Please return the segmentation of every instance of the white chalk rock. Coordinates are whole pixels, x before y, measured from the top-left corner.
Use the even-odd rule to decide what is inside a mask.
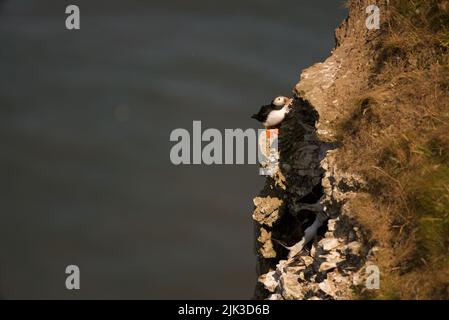
[[[340,244],[339,240],[336,238],[323,238],[319,243],[323,248],[324,250],[329,251],[338,247]]]
[[[320,272],[327,271],[331,269],[333,269],[337,267],[337,264],[333,262],[330,262],[326,261],[324,262],[320,265],[319,270]]]
[[[275,292],[276,289],[278,285],[278,281],[276,281],[275,277],[274,279],[275,271],[270,271],[272,272],[269,272],[260,276],[258,280],[258,281],[262,283],[267,290],[272,293]]]
[[[361,253],[360,252],[362,247],[362,245],[361,243],[357,241],[353,241],[346,245],[346,247],[351,253],[356,255]]]
[[[313,263],[314,261],[314,259],[310,256],[303,256],[301,257],[306,267],[307,267]]]

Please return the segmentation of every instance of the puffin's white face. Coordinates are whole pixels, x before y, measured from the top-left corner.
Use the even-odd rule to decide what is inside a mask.
[[[279,96],[277,97],[273,100],[273,104],[276,106],[281,107],[285,106],[288,102],[289,104],[289,99],[283,96]]]

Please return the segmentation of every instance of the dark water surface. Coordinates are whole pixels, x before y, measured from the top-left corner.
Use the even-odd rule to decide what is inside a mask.
[[[340,1],[319,0],[309,1],[117,1],[5,0],[0,7],[0,296],[6,298],[250,298],[255,284],[255,258],[253,252],[252,199],[264,183],[256,165],[202,166],[173,166],[169,158],[171,130],[181,127],[191,130],[193,120],[201,120],[204,128],[259,128],[249,116],[276,94],[289,94],[302,69],[325,58],[334,44],[333,30],[347,14]],[[79,4],[81,11],[81,31],[65,30],[65,6],[72,3]],[[65,290],[65,266],[75,264],[81,268],[81,291]]]

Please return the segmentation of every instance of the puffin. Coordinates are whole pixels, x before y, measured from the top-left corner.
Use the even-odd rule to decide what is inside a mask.
[[[275,127],[281,123],[284,119],[286,114],[290,111],[289,108],[293,100],[284,96],[279,96],[272,100],[271,104],[262,106],[257,114],[252,115],[251,118],[255,119],[262,123],[264,127],[268,129]]]

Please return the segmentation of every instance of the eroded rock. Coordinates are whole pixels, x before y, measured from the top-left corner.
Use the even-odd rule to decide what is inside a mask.
[[[274,197],[266,196],[268,197],[256,197],[253,201],[256,208],[253,213],[253,219],[259,223],[271,227],[280,217],[280,208],[283,202],[281,199]]]

